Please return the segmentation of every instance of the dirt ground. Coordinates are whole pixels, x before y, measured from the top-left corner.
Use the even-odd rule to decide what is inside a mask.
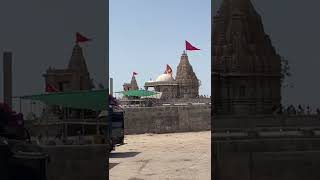
[[[205,132],[178,133],[166,134],[154,134],[132,135],[128,135],[124,138],[126,144],[118,147],[111,153],[109,161],[110,167],[109,176],[111,180],[182,180],[211,180],[211,134],[210,130]]]

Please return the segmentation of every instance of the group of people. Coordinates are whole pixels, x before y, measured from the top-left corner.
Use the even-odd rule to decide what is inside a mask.
[[[310,107],[310,106],[305,107],[307,108],[302,107],[304,106],[298,105],[296,109],[296,107],[292,105],[285,107],[281,105],[278,108],[274,107],[274,113],[278,114],[282,114],[297,115],[308,115],[315,114],[320,115],[320,109],[318,108],[317,107],[314,113]]]
[[[198,95],[197,98],[211,98],[211,96],[207,95]]]

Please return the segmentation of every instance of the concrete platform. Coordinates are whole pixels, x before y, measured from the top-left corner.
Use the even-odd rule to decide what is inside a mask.
[[[204,132],[179,133],[165,134],[151,134],[131,135],[127,135],[125,139],[125,145],[116,147],[116,151],[112,152],[109,159],[110,165],[110,180],[150,180],[155,179],[157,180],[162,179],[205,180],[211,180],[211,131],[206,131]]]
[[[58,146],[42,146],[49,155],[50,160],[47,167],[47,176],[48,180],[87,180],[91,179],[98,180],[106,180],[108,176],[108,168],[107,164],[108,156],[108,149],[107,145],[60,145]]]

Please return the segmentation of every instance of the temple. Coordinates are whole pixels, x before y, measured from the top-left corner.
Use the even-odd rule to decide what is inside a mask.
[[[253,6],[249,0],[224,0],[220,9],[214,19],[213,43],[212,82],[214,89],[213,96],[215,113],[220,115],[227,114],[242,114],[246,115],[251,114],[271,114],[274,110],[280,106],[281,96],[281,58],[276,52],[269,37],[265,32],[260,15],[255,10]]]
[[[44,75],[46,86],[49,85],[55,87],[58,91],[63,92],[61,91],[80,90],[90,90],[93,88],[93,84],[88,71],[87,65],[85,59],[83,55],[82,48],[77,43],[73,48],[72,54],[67,68],[65,69],[54,69],[50,67],[49,67]]]
[[[147,91],[150,88],[154,88],[154,90],[160,93],[161,93],[161,99],[187,98],[197,98],[199,95],[199,90],[200,82],[197,77],[193,70],[193,69],[188,59],[188,57],[185,50],[181,56],[180,62],[177,68],[176,78],[172,77],[172,72],[166,72],[163,74],[159,75],[155,81],[151,81],[145,82],[144,86]]]
[[[138,84],[136,80],[135,75],[133,75],[130,83],[124,83],[123,86],[124,91],[134,90],[138,90],[139,88]]]
[[[250,0],[224,0],[219,10],[213,19],[212,52],[212,65],[213,107],[212,120],[212,164],[214,171],[212,179],[271,179],[276,180],[291,179],[320,179],[320,174],[318,168],[318,164],[320,156],[320,137],[317,128],[319,124],[319,116],[313,115],[306,115],[302,110],[298,113],[292,112],[289,107],[284,111],[281,105],[281,58],[276,52],[269,37],[265,32],[260,15],[255,10]]]
[[[49,67],[46,72],[43,76],[45,78],[46,92],[57,92],[74,91],[91,90],[95,87],[90,76],[85,59],[83,55],[82,49],[78,43],[76,43],[73,48],[72,54],[67,68],[65,69],[56,69]],[[69,116],[73,118],[78,118],[82,116],[92,116],[93,112],[91,111],[83,111],[84,113],[81,112],[81,110],[77,110],[72,108],[73,109],[69,109]],[[59,117],[61,113],[58,106],[49,106],[47,111],[50,117],[54,119]]]

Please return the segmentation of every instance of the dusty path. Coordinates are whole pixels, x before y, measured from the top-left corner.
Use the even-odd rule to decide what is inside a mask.
[[[116,150],[112,153],[109,161],[110,163],[110,180],[168,180],[210,180],[211,158],[211,140],[210,142],[211,132],[206,132],[177,133],[169,134],[154,134],[132,135],[126,136],[125,141],[126,144],[116,148]]]

